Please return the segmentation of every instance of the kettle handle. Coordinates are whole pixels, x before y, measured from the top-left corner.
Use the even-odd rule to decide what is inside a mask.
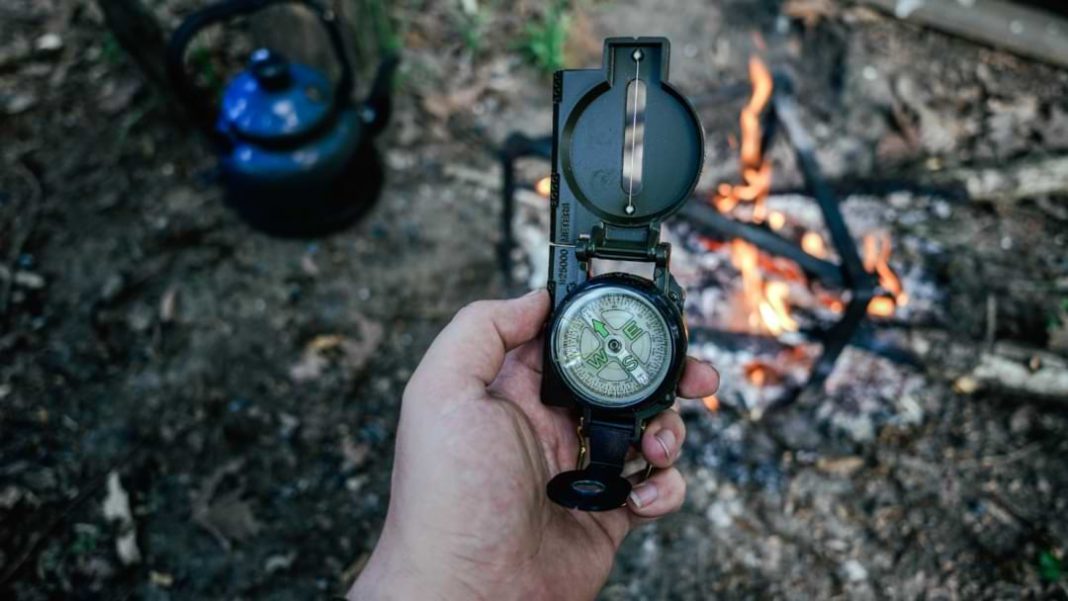
[[[340,76],[335,88],[334,108],[339,108],[350,102],[354,81],[351,64],[345,51],[342,34],[333,11],[325,9],[312,0],[225,0],[219,3],[208,6],[188,16],[176,30],[169,41],[166,54],[168,75],[181,101],[187,104],[200,124],[212,139],[222,142],[214,127],[215,111],[210,102],[205,101],[185,69],[185,53],[190,42],[205,27],[227,21],[238,16],[254,13],[271,5],[288,3],[301,5],[312,11],[319,19],[329,36],[331,45],[340,68]],[[388,89],[386,93],[388,112]]]

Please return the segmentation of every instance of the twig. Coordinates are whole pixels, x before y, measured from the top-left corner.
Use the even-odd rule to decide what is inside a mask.
[[[992,294],[988,294],[986,300],[986,319],[985,346],[988,351],[993,348],[996,336],[997,320],[997,298]]]
[[[11,273],[16,273],[18,260],[31,236],[36,226],[41,200],[43,196],[43,188],[35,173],[20,160],[15,160],[14,167],[17,173],[25,180],[30,190],[29,200],[25,203],[26,211],[21,211],[23,203],[19,203],[16,215],[12,222],[12,242],[4,262],[8,265]],[[9,307],[14,281],[13,277],[9,279],[3,279],[0,283],[0,316],[6,315]],[[24,212],[26,222],[20,225],[18,215]]]

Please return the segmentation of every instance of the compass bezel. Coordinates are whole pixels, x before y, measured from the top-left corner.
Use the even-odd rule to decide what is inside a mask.
[[[677,306],[651,281],[625,273],[611,273],[594,277],[574,289],[557,308],[549,325],[548,358],[554,375],[562,382],[578,404],[596,408],[602,411],[619,412],[630,414],[658,411],[674,402],[677,385],[686,355],[686,329],[683,317]],[[571,306],[582,301],[583,297],[605,288],[620,288],[640,297],[651,305],[665,322],[669,346],[668,363],[662,382],[647,395],[638,400],[624,404],[605,402],[588,394],[574,386],[566,384],[569,380],[562,367],[555,351],[563,317]]]

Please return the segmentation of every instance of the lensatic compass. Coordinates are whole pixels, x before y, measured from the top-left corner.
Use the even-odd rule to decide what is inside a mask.
[[[591,511],[611,510],[623,506],[632,484],[621,475],[629,448],[639,441],[645,420],[673,405],[685,358],[687,341],[683,312],[683,292],[669,272],[670,244],[659,242],[660,224],[684,204],[697,183],[703,158],[703,133],[696,113],[685,98],[668,84],[669,46],[665,38],[607,38],[602,69],[559,71],[553,81],[554,121],[551,186],[551,251],[548,288],[554,304],[546,338],[542,402],[581,411],[581,451],[576,469],[556,475],[546,487],[550,498],[563,506]],[[653,263],[653,279],[620,273],[591,276],[591,262],[596,259]]]

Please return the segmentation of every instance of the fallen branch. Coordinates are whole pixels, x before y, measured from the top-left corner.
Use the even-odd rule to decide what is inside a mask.
[[[954,183],[964,186],[970,199],[974,201],[989,202],[1010,202],[1026,198],[1041,197],[1056,194],[1068,195],[1068,156],[1053,156],[1041,158],[1030,158],[1006,164],[972,167],[952,168],[922,176],[924,180],[937,185],[946,185]]]
[[[957,392],[968,394],[982,390],[994,390],[1031,400],[1055,402],[1068,408],[1068,359],[1044,350],[1005,342],[999,342],[984,350],[980,344],[954,341],[943,331],[913,331],[908,338],[914,353],[929,364],[929,369],[939,377],[952,381]]]
[[[1068,21],[1052,13],[1000,0],[984,0],[980,2],[956,2],[945,0],[927,2],[911,0],[861,0],[861,2],[891,13],[900,19],[920,24],[1062,67],[1068,67]]]

